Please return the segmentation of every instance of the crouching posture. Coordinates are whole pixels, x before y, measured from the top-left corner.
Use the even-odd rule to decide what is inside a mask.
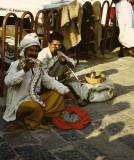
[[[52,78],[44,71],[42,66],[39,60],[37,60],[38,53],[40,50],[40,46],[39,39],[35,33],[31,33],[26,35],[20,43],[20,59],[16,60],[16,61],[11,63],[11,65],[8,70],[7,74],[5,78],[5,83],[8,88],[7,92],[6,109],[4,113],[3,118],[6,122],[13,121],[14,121],[18,119],[24,120],[23,121],[27,128],[33,129],[38,128],[46,128],[46,123],[45,125],[42,121],[43,117],[55,117],[60,115],[64,107],[64,95],[65,95],[69,98],[74,98],[73,95],[68,88],[56,80]],[[42,93],[41,91],[43,86],[44,87],[48,90],[44,92]]]
[[[70,68],[74,68],[75,64],[74,60],[63,53],[61,51],[62,45],[63,47],[63,42],[64,38],[61,33],[57,32],[52,32],[48,37],[48,47],[44,48],[39,52],[38,57],[37,59],[41,61],[44,66],[44,68],[46,71],[50,76],[58,78],[58,80],[64,79],[66,77],[66,73],[69,71],[67,67],[68,65]]]

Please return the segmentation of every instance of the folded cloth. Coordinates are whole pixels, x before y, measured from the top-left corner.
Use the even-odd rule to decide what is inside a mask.
[[[67,122],[75,122],[79,120],[80,118],[77,114],[73,113],[70,113],[66,111],[64,111],[63,114],[63,119]]]

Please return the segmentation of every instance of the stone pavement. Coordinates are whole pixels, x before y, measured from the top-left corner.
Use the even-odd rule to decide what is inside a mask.
[[[134,160],[134,97],[134,59],[130,57],[118,58],[115,53],[112,58],[106,59],[97,59],[93,58],[86,61],[81,61],[76,70],[78,75],[82,75],[82,74],[87,73],[92,69],[103,71],[115,84],[116,90],[116,94],[114,98],[106,102],[100,103],[91,103],[83,108],[87,111],[92,118],[92,123],[88,125],[85,129],[79,130],[72,130],[66,131],[58,129],[51,125],[50,124],[49,129],[39,129],[34,131],[25,129],[24,127],[14,129],[14,127],[7,128],[5,123],[0,117],[0,160]],[[1,117],[3,112],[1,107],[0,113]]]

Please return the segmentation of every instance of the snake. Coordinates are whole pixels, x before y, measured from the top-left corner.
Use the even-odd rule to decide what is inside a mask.
[[[33,100],[37,103],[42,107],[44,108],[45,107],[45,103],[41,100],[39,95],[38,95],[36,91],[36,87],[38,83],[38,82],[40,79],[42,71],[41,62],[39,60],[31,58],[30,59],[29,57],[30,61],[34,62],[34,67],[36,70],[37,71],[33,73],[33,75],[30,86],[29,92],[30,96],[32,99]],[[20,70],[24,68],[25,66],[26,58],[21,58],[17,67],[18,70]]]

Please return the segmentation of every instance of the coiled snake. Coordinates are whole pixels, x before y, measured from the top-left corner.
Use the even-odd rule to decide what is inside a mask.
[[[41,62],[39,60],[31,58],[28,58],[30,61],[34,63],[34,67],[36,70],[37,71],[33,73],[32,81],[31,82],[29,92],[30,96],[32,99],[33,100],[39,104],[40,104],[40,106],[44,108],[45,107],[45,103],[41,100],[39,95],[38,95],[36,91],[36,87],[41,76],[42,71]],[[21,58],[19,63],[17,67],[18,70],[20,70],[24,68],[26,64],[26,58]]]

